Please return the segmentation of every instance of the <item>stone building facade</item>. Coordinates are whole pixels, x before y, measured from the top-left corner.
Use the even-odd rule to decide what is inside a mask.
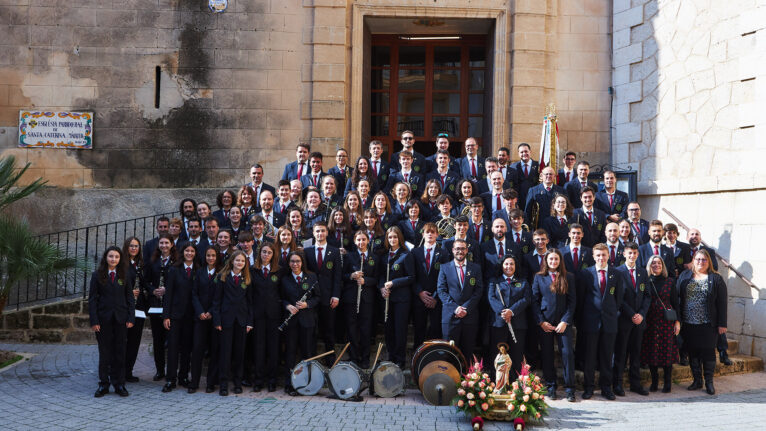
[[[331,166],[336,148],[347,148],[354,160],[374,135],[374,45],[379,38],[459,36],[484,40],[483,79],[480,116],[483,154],[495,153],[498,147],[530,142],[536,155],[545,105],[556,103],[562,147],[577,152],[580,159],[637,169],[644,218],[670,219],[660,208],[667,208],[687,224],[702,228],[704,238],[758,285],[766,288],[763,259],[754,251],[766,232],[759,209],[763,207],[765,176],[757,168],[766,151],[758,132],[763,125],[764,83],[763,0],[653,0],[231,0],[225,13],[212,14],[203,0],[149,0],[48,2],[36,0],[0,0],[0,153],[32,163],[28,178],[43,176],[59,188],[42,192],[15,208],[43,232],[169,211],[184,195],[212,202],[217,191],[245,183],[251,162],[264,164],[266,182],[274,184],[300,141],[325,154],[325,166]],[[95,114],[93,150],[16,149],[19,109],[92,110]],[[766,358],[765,291],[749,288],[731,275],[730,327],[743,349]],[[387,109],[400,102],[390,99]]]

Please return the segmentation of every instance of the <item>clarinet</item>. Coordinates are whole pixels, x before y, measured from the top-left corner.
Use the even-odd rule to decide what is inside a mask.
[[[308,298],[309,294],[312,292],[315,287],[317,283],[316,280],[311,286],[303,295],[297,302],[305,302]],[[280,332],[283,332],[284,330],[287,326],[290,320],[296,313],[294,314],[288,314],[287,318],[282,322],[278,328]]]

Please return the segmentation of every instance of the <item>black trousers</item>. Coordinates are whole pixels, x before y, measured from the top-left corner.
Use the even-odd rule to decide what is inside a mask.
[[[156,371],[159,374],[164,374],[166,361],[165,360],[167,333],[163,325],[162,314],[150,314],[150,320],[152,337],[153,353]]]
[[[527,336],[525,342],[525,357],[528,364],[534,368],[542,367],[540,341],[542,329],[538,325],[532,312],[527,311],[527,327],[528,325]]]
[[[255,320],[253,332],[254,341],[253,345],[254,349],[252,353],[255,360],[255,377],[254,384],[259,385],[263,385],[265,379],[269,383],[276,383],[279,354],[279,350],[280,332],[278,328],[281,322],[276,319],[269,319],[265,317]]]
[[[436,297],[437,303],[434,308],[427,308],[418,295],[412,297],[412,308],[413,338],[413,350],[417,349],[425,340],[442,339],[441,315],[442,309],[442,303]]]
[[[521,371],[521,366],[524,359],[524,350],[527,337],[527,329],[521,329],[515,328],[514,331],[516,338],[516,342],[514,342],[507,325],[500,327],[489,327],[490,347],[495,354],[490,358],[485,358],[485,367],[493,372],[489,375],[494,377],[494,359],[499,351],[497,347],[498,343],[506,343],[509,347],[508,353],[512,361],[511,369],[513,370],[509,380],[514,381]]]
[[[221,389],[228,389],[228,382],[232,380],[235,388],[241,386],[243,367],[245,343],[246,327],[234,322],[232,327],[223,327],[220,333],[219,379]]]
[[[220,332],[213,328],[212,320],[194,320],[193,348],[191,358],[191,375],[190,388],[199,388],[199,384],[202,371],[202,364],[206,352],[210,352],[209,357],[209,361],[206,379],[206,383],[209,388],[218,384],[219,376],[219,369],[218,365],[220,354],[220,348],[219,344]]]
[[[298,348],[300,348],[301,357],[305,359],[315,355],[316,342],[314,336],[314,327],[305,328],[301,326],[295,321],[291,321],[285,331],[285,358],[286,376],[285,387],[289,387],[291,384],[290,376],[293,369],[297,363],[296,356]]]
[[[107,386],[110,382],[115,387],[125,384],[125,366],[127,335],[127,328],[125,323],[121,323],[114,319],[100,321],[100,331],[96,332],[99,354],[99,364],[98,368],[100,384]]]
[[[131,376],[136,362],[143,332],[145,318],[135,318],[135,325],[127,330],[126,359],[126,370],[125,372],[126,376]]]
[[[595,382],[595,373],[596,365],[598,362],[599,374],[599,385],[602,390],[611,390],[613,380],[612,375],[614,350],[616,333],[607,333],[602,331],[594,333],[584,333],[584,339],[583,341],[585,349],[584,366],[584,389],[593,391]]]
[[[193,343],[194,322],[192,316],[179,319],[171,319],[171,324],[168,336],[168,350],[166,380],[169,382],[176,382],[179,375],[181,379],[187,379],[189,374],[191,354]]]
[[[344,309],[343,314],[347,329],[348,340],[351,344],[349,348],[350,356],[351,360],[358,364],[356,365],[369,364],[370,356],[370,347],[375,325],[375,295],[362,295],[359,308],[359,313],[356,313],[356,303],[343,303]]]
[[[641,350],[643,334],[645,327],[633,325],[626,330],[619,331],[618,335],[615,342],[613,375],[613,388],[622,387],[624,371],[628,358],[630,359],[629,380],[631,388],[637,388],[641,386],[640,372]]]
[[[389,301],[388,319],[385,328],[386,347],[388,352],[388,360],[398,365],[403,369],[405,368],[407,332],[407,327],[409,318],[410,302],[397,302]]]
[[[562,357],[563,373],[563,377],[565,389],[569,392],[574,390],[574,349],[573,330],[571,326],[567,326],[566,330],[560,334],[553,332],[547,332],[540,330],[541,359],[542,363],[544,380],[549,387],[556,388],[557,384],[557,378],[556,369],[554,365],[554,339],[558,342],[559,350]]]
[[[477,344],[478,325],[472,324],[466,324],[462,322],[449,328],[449,324],[442,323],[442,331],[447,340],[453,340],[466,359],[470,361],[468,358],[472,358],[474,350]]]
[[[319,317],[319,332],[325,345],[325,351],[331,351],[335,349],[336,340],[335,333],[335,328],[336,310],[331,308],[328,303],[327,305],[321,305],[318,307]],[[329,357],[333,358],[334,354]]]

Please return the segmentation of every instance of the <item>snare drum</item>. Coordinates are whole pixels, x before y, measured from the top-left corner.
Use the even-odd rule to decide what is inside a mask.
[[[395,363],[387,361],[382,361],[375,369],[372,374],[370,392],[376,394],[377,396],[386,398],[395,397],[404,393],[405,385],[405,381],[403,371]]]
[[[332,393],[340,399],[345,400],[353,398],[360,394],[367,386],[368,382],[368,377],[365,371],[352,362],[344,362],[339,363],[329,370],[327,374],[328,382],[328,387]]]
[[[325,376],[327,369],[315,359],[310,361],[302,361],[294,367],[291,373],[291,383],[296,392],[302,395],[315,395],[321,390],[325,383]]]

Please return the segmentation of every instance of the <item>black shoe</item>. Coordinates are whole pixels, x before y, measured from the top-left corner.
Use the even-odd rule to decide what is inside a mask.
[[[168,382],[163,386],[162,391],[163,393],[167,393],[172,391],[175,387],[176,389],[176,383],[172,382]]]
[[[189,385],[189,380],[186,378],[180,378],[178,382],[178,385],[184,387],[188,387]]]
[[[219,395],[222,396],[228,396],[229,394],[228,389],[222,388],[219,391]]]
[[[602,389],[601,393],[602,397],[608,400],[615,400],[616,398],[615,394],[610,390],[604,390]]]
[[[268,392],[275,392],[276,390],[276,384],[274,383],[269,383],[267,388]]]
[[[687,387],[687,390],[691,391],[701,389],[702,387],[702,381],[700,380],[695,379],[692,383],[692,384]]]
[[[297,396],[298,394],[296,390],[291,386],[286,386],[285,389],[285,393],[291,396]]]
[[[127,381],[125,382],[134,383],[139,382],[139,378],[134,376],[131,374],[132,375],[127,375],[125,379]]]
[[[94,397],[99,398],[109,393],[109,389],[108,385],[99,384],[98,388],[94,395]]]
[[[215,386],[207,386],[205,390],[206,393],[213,393],[215,390]]]
[[[556,392],[556,388],[554,387],[549,387],[547,391],[546,397],[551,400],[556,400],[557,398]]]
[[[582,397],[583,399],[587,400],[592,398],[594,393],[592,389],[587,389],[583,392]]]
[[[241,387],[237,386],[239,387],[234,387],[233,392],[235,394],[242,394],[243,392],[242,387]]]
[[[261,384],[254,384],[253,387],[252,392],[258,392],[262,391],[263,387]]]
[[[654,380],[652,380],[652,382],[649,388],[649,391],[652,392],[656,392],[658,389],[658,381]]]
[[[621,397],[625,396],[625,392],[623,388],[620,386],[616,386],[618,387],[614,387],[613,393],[618,396],[622,396]]]
[[[129,392],[127,390],[124,385],[119,385],[119,386],[115,388],[115,393],[122,397],[126,397],[129,396]]]
[[[249,387],[253,385],[251,381],[248,379],[243,379],[241,382],[242,386],[244,386]]]
[[[196,393],[197,389],[198,388],[192,387],[188,387],[187,389],[187,393],[191,394]]]
[[[636,387],[632,387],[631,386],[630,391],[636,393],[640,395],[645,396],[649,395],[649,392],[643,386],[640,386]]]
[[[576,400],[575,394],[574,391],[568,391],[566,397],[568,402],[575,402]]]
[[[710,395],[714,395],[715,393],[715,388],[712,380],[705,382],[706,392]]]
[[[165,378],[165,373],[159,372],[157,372],[153,377],[153,381],[159,381],[164,378]]]
[[[732,365],[732,361],[730,359],[727,352],[725,351],[721,351],[719,354],[719,358],[721,363],[728,366],[731,365]]]
[[[671,391],[671,385],[664,385],[662,391],[662,393],[670,393]]]

